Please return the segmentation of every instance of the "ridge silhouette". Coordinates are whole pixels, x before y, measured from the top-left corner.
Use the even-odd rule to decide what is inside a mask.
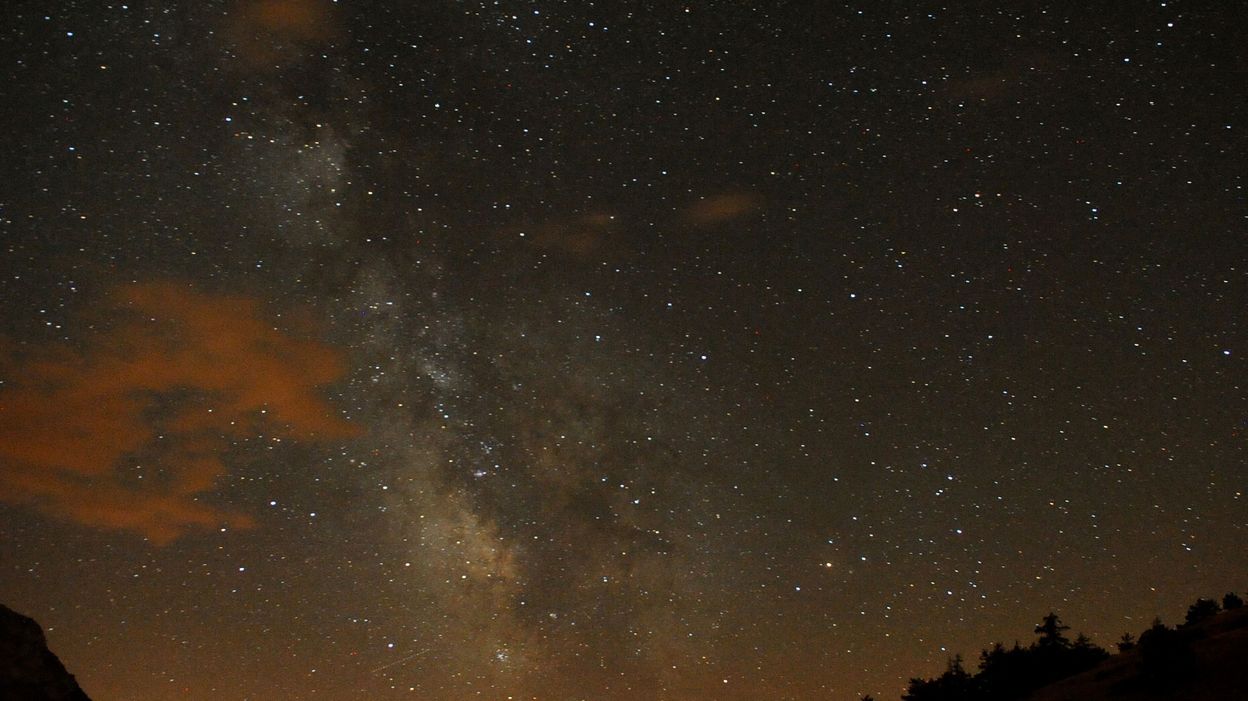
[[[1025,648],[1017,642],[1008,649],[999,642],[981,651],[976,672],[967,671],[960,653],[949,660],[945,672],[933,678],[912,678],[900,701],[1141,701],[1233,701],[1248,698],[1248,668],[1242,661],[1248,658],[1248,609],[1236,593],[1227,593],[1219,604],[1215,599],[1200,598],[1189,607],[1183,623],[1172,629],[1156,618],[1151,627],[1136,636],[1126,632],[1117,644],[1114,656],[1079,633],[1073,641],[1065,635],[1069,628],[1051,611],[1034,629],[1037,639]],[[862,701],[875,701],[869,695]]]

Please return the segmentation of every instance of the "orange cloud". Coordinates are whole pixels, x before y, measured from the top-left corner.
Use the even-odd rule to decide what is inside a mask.
[[[609,240],[617,228],[614,216],[606,213],[593,213],[566,219],[548,222],[528,228],[523,234],[530,245],[575,257],[582,258],[601,253],[603,249],[609,247]]]
[[[273,67],[295,60],[307,54],[307,48],[325,43],[335,36],[337,27],[334,20],[331,0],[240,0],[233,7],[229,15],[226,34],[241,58],[256,67]]]
[[[340,353],[321,343],[284,334],[265,321],[255,300],[205,295],[173,283],[131,284],[115,291],[104,306],[108,329],[75,346],[40,348],[17,357],[8,345],[5,374],[11,379],[0,390],[0,500],[31,505],[45,513],[94,527],[140,533],[157,543],[167,543],[193,527],[252,526],[254,521],[244,514],[216,508],[200,501],[227,469],[222,457],[233,441],[252,435],[263,425],[267,435],[304,440],[340,439],[357,434],[357,428],[338,416],[317,391],[346,373]]]
[[[705,226],[719,223],[735,219],[750,213],[757,209],[761,204],[759,196],[747,193],[726,193],[699,200],[685,209],[683,218],[692,223],[699,226]]]

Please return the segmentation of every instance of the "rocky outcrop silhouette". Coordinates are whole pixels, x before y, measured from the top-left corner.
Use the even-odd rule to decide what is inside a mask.
[[[59,659],[48,648],[43,630],[37,622],[0,604],[0,699],[7,701],[91,701],[78,685],[73,675],[69,674]]]

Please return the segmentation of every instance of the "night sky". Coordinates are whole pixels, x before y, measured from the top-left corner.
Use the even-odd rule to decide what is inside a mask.
[[[897,698],[909,677],[939,673],[951,654],[1021,640],[1050,609],[1104,647],[1160,616],[1173,624],[1193,599],[1248,588],[1248,138],[1248,15],[1239,3],[605,2],[234,0],[135,4],[19,1],[6,5],[0,49],[0,601],[42,622],[53,648],[94,699],[476,699],[732,701]]]

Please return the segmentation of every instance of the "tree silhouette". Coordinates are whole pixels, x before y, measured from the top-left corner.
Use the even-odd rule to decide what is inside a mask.
[[[1108,653],[1081,634],[1073,643],[1063,635],[1067,628],[1055,613],[1051,613],[1034,629],[1039,639],[1028,648],[1022,648],[1017,642],[1009,649],[998,643],[980,653],[979,672],[973,675],[965,671],[960,654],[951,659],[944,674],[932,679],[912,678],[902,701],[1016,701],[1024,698],[1033,691],[1052,682],[1090,669],[1108,657]]]
[[[1200,598],[1190,606],[1187,612],[1185,620],[1185,625],[1192,625],[1212,617],[1219,613],[1221,609],[1216,601],[1210,599]]]
[[[1033,629],[1038,639],[1025,649],[1016,641],[1011,649],[997,643],[980,653],[977,673],[967,673],[960,655],[950,658],[945,672],[933,679],[911,678],[901,701],[1023,701],[1035,691],[1055,682],[1094,669],[1110,655],[1080,632],[1073,642],[1064,635],[1070,628],[1062,623],[1056,613],[1051,612]],[[1113,684],[1119,691],[1137,689],[1152,693],[1170,694],[1189,682],[1198,672],[1197,657],[1191,646],[1193,641],[1204,637],[1205,631],[1189,629],[1193,625],[1216,615],[1221,609],[1215,600],[1201,598],[1189,608],[1185,624],[1172,629],[1157,618],[1137,639],[1130,633],[1124,633],[1116,645],[1119,652],[1136,651],[1139,666],[1137,674],[1121,678]],[[1221,601],[1227,610],[1244,607],[1243,599],[1229,592]]]
[[[1194,673],[1195,658],[1186,638],[1183,634],[1162,624],[1160,619],[1155,619],[1152,627],[1140,634],[1139,645],[1141,656],[1141,674],[1145,679],[1163,689],[1176,686],[1190,677]]]
[[[1080,633],[1072,646],[1065,662],[1067,675],[1073,675],[1090,669],[1109,657],[1109,653],[1094,644],[1084,634]]]
[[[902,701],[963,701],[977,698],[972,676],[964,669],[960,653],[948,661],[946,671],[940,676],[930,680],[912,677],[907,691],[902,697]]]
[[[1051,611],[1043,620],[1042,624],[1035,626],[1035,633],[1040,636],[1038,643],[1039,647],[1044,648],[1057,647],[1064,648],[1070,646],[1070,641],[1062,634],[1070,628],[1061,624],[1059,617]]]
[[[912,679],[901,701],[1020,701],[1032,692],[1053,682],[1091,669],[1110,655],[1081,633],[1072,643],[1064,633],[1071,628],[1063,625],[1059,616],[1050,612],[1036,628],[1037,640],[1028,648],[1015,644],[1007,648],[998,642],[989,649],[980,652],[980,670],[973,676],[963,669],[961,654],[950,660],[944,674],[931,679]]]
[[[1117,648],[1120,653],[1130,651],[1136,647],[1136,643],[1133,635],[1129,632],[1123,634],[1120,640],[1117,644]]]
[[[1032,680],[1036,675],[1034,668],[1034,650],[1024,649],[1016,641],[1012,648],[1007,649],[998,642],[991,649],[981,651],[980,660],[980,671],[976,678],[983,693],[985,699],[1017,699],[1025,695],[1033,686]]]

